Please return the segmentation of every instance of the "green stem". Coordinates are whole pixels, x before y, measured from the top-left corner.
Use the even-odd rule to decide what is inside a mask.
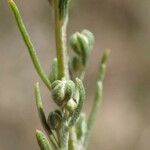
[[[68,67],[68,62],[67,47],[67,43],[66,45],[67,40],[66,35],[66,31],[68,19],[68,15],[63,19],[60,18],[60,13],[59,15],[60,10],[59,5],[59,0],[54,0],[54,5],[55,21],[55,36],[56,46],[56,50],[58,62],[58,79],[61,79],[65,77],[65,78],[69,78]]]
[[[68,123],[64,120],[62,124],[62,126],[60,132],[60,150],[68,150],[68,146],[69,134],[69,130],[67,124]]]
[[[49,90],[51,85],[51,84],[48,78],[48,77],[42,67],[40,63],[35,50],[33,45],[31,41],[28,33],[25,26],[19,11],[16,5],[13,0],[8,0],[10,7],[12,10],[16,20],[17,24],[22,36],[25,43],[27,47],[32,60],[34,66],[36,70],[40,77],[48,88]]]
[[[103,85],[103,81],[105,76],[106,68],[106,64],[108,60],[108,58],[110,51],[108,50],[106,51],[105,51],[102,57],[100,64],[98,76],[96,87],[96,91],[94,101],[90,115],[87,122],[87,132],[86,132],[84,144],[85,148],[87,147],[91,131],[92,128],[96,117],[96,115],[98,111],[100,106],[101,106],[102,100]]]
[[[76,150],[77,140],[76,134],[75,127],[71,127],[69,130],[69,150]]]

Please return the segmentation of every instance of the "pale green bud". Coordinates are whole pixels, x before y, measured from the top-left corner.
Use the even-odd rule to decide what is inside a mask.
[[[87,37],[78,32],[75,33],[71,36],[71,38],[70,43],[72,48],[74,51],[76,53],[80,55],[82,55],[83,51],[82,53],[83,49],[88,49],[88,39],[86,38]]]
[[[87,37],[89,42],[89,49],[91,50],[93,47],[95,41],[95,37],[94,37],[93,33],[88,30],[84,29],[81,33]]]
[[[71,98],[67,103],[65,107],[69,112],[70,113],[72,114],[76,108],[77,107],[77,103],[75,99]]]
[[[41,150],[52,150],[52,149],[48,140],[42,131],[38,130],[36,130],[36,138],[38,143]]]
[[[50,112],[49,117],[48,115],[47,123],[51,129],[56,130],[54,129],[59,129],[61,126],[62,120],[62,116],[60,111],[58,110],[53,111],[55,112]]]
[[[78,35],[81,33],[78,32],[74,33],[71,37],[70,42],[71,46],[75,53],[77,53],[79,55],[83,54],[82,53],[82,51],[80,45],[78,41]]]
[[[63,107],[69,100],[70,99],[72,98],[75,88],[75,85],[73,81],[69,80],[57,80],[53,82],[51,86],[52,90],[52,95],[53,99],[58,106],[62,106]]]
[[[77,55],[81,56],[83,66],[84,65],[86,65],[88,58],[90,52],[93,46],[94,42],[94,38],[93,34],[89,31],[87,30],[83,30],[81,33],[77,32],[72,35],[70,42],[72,48]]]

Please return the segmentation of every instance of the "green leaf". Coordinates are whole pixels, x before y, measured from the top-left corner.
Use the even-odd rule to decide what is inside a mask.
[[[16,5],[13,0],[8,0],[8,2],[10,6],[10,7],[12,10],[14,15],[19,29],[23,39],[27,47],[32,60],[34,66],[36,70],[40,77],[48,88],[49,90],[51,85],[51,84],[48,78],[48,77],[42,67],[39,61],[38,57],[36,53],[36,51],[32,43],[29,35],[27,31],[21,16],[19,11]]]
[[[44,134],[44,133],[38,130],[36,130],[36,135],[37,141],[41,150],[52,150],[52,149],[48,140]]]
[[[85,139],[84,144],[86,148],[88,143],[88,142],[91,131],[92,128],[96,117],[96,115],[98,111],[100,106],[101,106],[102,100],[103,85],[103,81],[105,76],[106,69],[106,65],[108,60],[108,55],[109,57],[110,52],[108,49],[107,52],[106,50],[102,56],[99,67],[98,75],[97,79],[96,88],[95,97],[93,103],[92,109],[90,113],[90,115],[87,122],[87,131],[85,137]]]

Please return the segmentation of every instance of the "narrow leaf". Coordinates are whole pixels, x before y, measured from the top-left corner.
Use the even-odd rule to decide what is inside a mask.
[[[37,141],[41,150],[52,150],[52,149],[48,140],[44,134],[44,133],[38,130],[36,130],[36,135]]]
[[[99,67],[98,76],[96,86],[95,98],[94,99],[92,109],[90,113],[90,115],[87,122],[87,131],[85,137],[85,139],[84,144],[86,148],[88,143],[88,142],[91,131],[92,128],[96,117],[96,115],[101,105],[102,101],[103,84],[103,82],[105,75],[106,70],[106,66],[108,59],[108,55],[109,57],[110,52],[108,49],[107,52],[106,50],[102,56],[101,61]]]
[[[14,15],[19,29],[23,39],[27,47],[33,63],[36,70],[40,77],[48,88],[50,89],[50,86],[51,84],[48,78],[48,77],[42,67],[40,63],[37,55],[33,45],[31,41],[28,33],[25,26],[19,11],[17,7],[17,6],[13,0],[8,0],[8,2],[10,6],[10,7],[12,10]]]

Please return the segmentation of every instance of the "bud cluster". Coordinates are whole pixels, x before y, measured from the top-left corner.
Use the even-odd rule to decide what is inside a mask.
[[[63,80],[57,80],[53,82],[51,86],[52,92],[52,97],[55,102],[57,105],[62,107],[66,105],[68,101],[72,98],[75,90],[75,86],[74,82],[70,80],[65,80],[65,79]]]
[[[81,33],[77,32],[72,35],[71,38],[70,43],[71,47],[75,54],[76,55],[72,58],[71,65],[72,70],[74,73],[79,72],[79,74],[83,72],[86,66],[88,61],[89,55],[93,47],[94,43],[94,36],[91,32],[87,30],[83,30]]]
[[[60,129],[62,121],[62,115],[60,110],[56,110],[54,111],[49,113],[49,115],[47,121],[48,124],[51,129],[54,130]]]

